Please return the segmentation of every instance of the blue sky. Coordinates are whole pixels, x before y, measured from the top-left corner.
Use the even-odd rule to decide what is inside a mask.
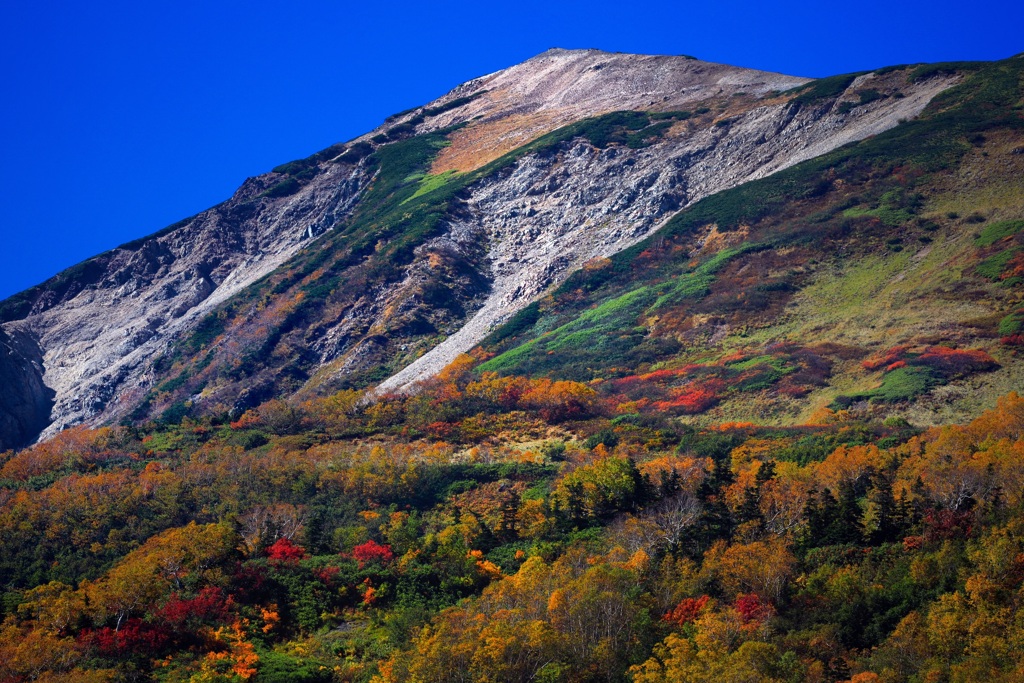
[[[651,1],[643,3],[524,1],[513,3],[461,2],[377,3],[208,0],[85,3],[73,0],[8,1],[0,5],[0,124],[4,133],[0,183],[0,297],[8,296],[94,254],[149,233],[224,200],[245,178],[365,132],[390,114],[429,101],[466,80],[524,60],[550,47],[597,48],[611,51],[694,55],[701,59],[813,77],[902,63],[1003,58],[1024,51],[1024,2],[762,2],[702,3]]]

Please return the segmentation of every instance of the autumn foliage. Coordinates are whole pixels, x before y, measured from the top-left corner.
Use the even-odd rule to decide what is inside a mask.
[[[704,595],[697,598],[685,598],[669,612],[662,617],[664,621],[680,626],[694,622],[708,604],[711,597]]]
[[[268,558],[273,561],[284,562],[294,562],[302,559],[307,556],[305,549],[295,544],[289,538],[280,538],[267,548],[266,553]]]
[[[378,543],[372,539],[364,543],[356,546],[352,550],[352,555],[356,560],[361,568],[372,562],[377,562],[382,564],[386,564],[392,561],[394,557],[392,550],[388,545]]]
[[[913,366],[926,367],[945,377],[957,377],[993,369],[997,366],[996,361],[985,351],[978,349],[957,349],[945,346],[929,346],[918,350],[908,346],[898,346],[889,349],[883,354],[866,359],[861,363],[866,370],[881,370],[888,372],[904,367]]]
[[[1023,664],[1015,646],[1024,568],[1024,398],[1011,393],[968,424],[916,429],[905,421],[861,422],[837,413],[813,427],[767,428],[748,422],[684,428],[652,417],[613,417],[599,390],[579,384],[474,375],[467,363],[457,364],[420,395],[396,398],[371,411],[343,395],[330,404],[270,405],[231,425],[185,423],[138,435],[124,428],[74,432],[6,458],[7,484],[0,489],[0,569],[7,584],[0,638],[0,680],[112,680],[130,671],[161,672],[172,680],[254,680],[279,674],[287,680],[443,680],[460,671],[470,680],[721,680],[911,680],[976,680],[979,671],[1011,673]],[[873,359],[881,371],[899,362],[925,362],[945,372],[985,362],[980,355],[928,347]],[[715,376],[690,366],[611,386],[612,402],[646,382],[661,383],[662,396],[684,396],[699,371],[706,386]],[[720,362],[741,376],[770,362],[739,353]],[[380,423],[372,439],[339,439],[330,432],[366,428],[367,420]],[[514,447],[493,439],[497,428],[524,439]]]

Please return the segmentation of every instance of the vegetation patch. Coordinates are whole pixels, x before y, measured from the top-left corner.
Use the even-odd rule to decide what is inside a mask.
[[[419,186],[414,194],[405,201],[407,202],[440,188],[452,180],[458,175],[458,171],[450,170],[437,175],[427,174],[423,175],[419,180]]]
[[[972,635],[1000,612],[1019,623],[1019,573],[1011,570],[1024,548],[1021,492],[1006,485],[1021,474],[1013,454],[1024,445],[1024,398],[1012,393],[970,423],[920,431],[900,418],[871,423],[826,410],[817,424],[782,428],[730,422],[701,429],[656,416],[629,412],[609,420],[607,399],[582,384],[518,377],[475,376],[464,357],[414,396],[386,397],[374,404],[349,391],[296,404],[271,399],[231,422],[207,418],[133,428],[71,429],[26,450],[0,457],[0,570],[4,578],[0,640],[0,673],[10,679],[111,680],[114,675],[158,680],[353,681],[446,680],[456,665],[478,680],[648,681],[705,680],[706,669],[748,672],[750,680],[797,681],[835,665],[837,656],[872,674],[940,672],[991,667],[990,645],[1009,670],[1023,663],[1011,633]],[[806,348],[767,348],[719,360],[714,373],[805,365]],[[953,603],[968,628],[938,656],[930,644],[949,635],[939,620]],[[647,382],[688,381],[700,372],[677,368]],[[987,589],[964,601],[965,586]],[[819,648],[822,631],[831,634],[827,652]]]
[[[890,403],[910,400],[927,392],[934,387],[977,373],[995,370],[1000,365],[987,353],[979,349],[967,350],[957,349],[945,346],[933,346],[922,349],[914,349],[908,346],[898,346],[890,349],[883,354],[869,358],[861,363],[864,368],[871,371],[883,370],[882,386],[870,391],[850,396],[842,396],[836,399],[835,405],[845,407],[858,400],[865,400]]]
[[[1024,309],[1020,309],[1002,318],[998,325],[998,333],[1002,336],[1014,335],[1024,331]]]
[[[977,71],[991,65],[987,62],[969,61],[959,61],[955,62],[946,62],[920,65],[913,69],[909,77],[910,82],[916,82],[924,80],[931,77],[942,75],[954,75],[960,73]]]
[[[300,182],[293,177],[289,177],[272,186],[260,194],[259,197],[274,198],[279,198],[293,195],[301,189]]]
[[[1018,257],[1024,251],[1024,247],[1015,246],[1001,251],[981,261],[975,268],[978,275],[993,281],[1006,281],[1016,269]],[[1013,281],[1006,284],[1014,284]]]
[[[1016,235],[1024,230],[1024,220],[1007,220],[990,223],[986,226],[975,240],[975,244],[980,247],[987,247],[992,245],[1009,237]]]
[[[868,72],[859,72],[818,79],[782,93],[795,95],[791,101],[795,105],[808,105],[820,101],[837,97],[847,90],[856,78]]]
[[[485,89],[474,93],[468,96],[457,98],[445,104],[434,107],[425,107],[422,111],[425,116],[433,117],[454,109],[461,107],[473,101],[489,91]]]
[[[897,188],[889,191],[882,195],[874,208],[867,208],[860,206],[848,208],[843,212],[843,216],[854,217],[870,216],[877,218],[887,225],[893,227],[897,227],[914,219],[923,202],[923,198],[919,193],[908,192],[901,188]]]

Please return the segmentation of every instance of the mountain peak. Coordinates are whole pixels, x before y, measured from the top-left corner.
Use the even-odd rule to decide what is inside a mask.
[[[707,62],[684,56],[645,55],[607,52],[595,49],[552,48],[521,63],[465,83],[428,105],[426,109],[447,109],[444,113],[431,119],[428,128],[434,130],[460,124],[466,127],[451,137],[451,146],[442,152],[432,170],[435,174],[453,170],[463,172],[473,170],[516,148],[573,121],[623,110],[664,112],[693,109],[705,104],[721,103],[741,94],[753,100],[807,83],[809,79]]]

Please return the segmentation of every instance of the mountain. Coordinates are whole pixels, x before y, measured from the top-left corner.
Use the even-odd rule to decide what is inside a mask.
[[[366,135],[250,179],[225,203],[80,264],[0,304],[6,351],[0,372],[15,378],[2,398],[2,446],[20,445],[72,425],[228,411],[236,415],[270,397],[316,395],[342,388],[381,385],[381,391],[408,389],[484,339],[494,328],[564,283],[569,274],[592,266],[653,235],[688,207],[725,190],[761,179],[895,127],[919,115],[937,95],[964,81],[968,71],[952,68],[889,69],[816,81],[708,63],[687,57],[625,55],[589,50],[552,50],[516,66],[467,82],[433,103],[396,115]]]
[[[89,261],[0,305],[0,421],[7,444],[36,443],[0,456],[0,681],[231,681],[272,682],[546,681],[550,683],[1019,681],[1024,668],[1024,395],[1024,55],[996,62],[908,65],[811,81],[673,58],[555,50],[394,117],[365,136],[248,180],[229,202]]]

